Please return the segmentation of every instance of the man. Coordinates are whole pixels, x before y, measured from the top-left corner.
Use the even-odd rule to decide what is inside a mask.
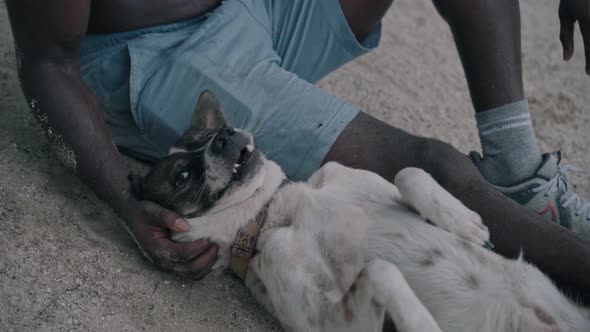
[[[210,89],[221,99],[231,125],[253,131],[259,148],[282,166],[293,179],[304,179],[324,162],[334,160],[350,166],[372,170],[390,180],[403,167],[414,166],[426,169],[445,187],[483,217],[499,252],[514,257],[522,247],[528,259],[566,285],[590,292],[590,283],[585,276],[590,269],[590,243],[552,224],[539,221],[540,217],[496,193],[497,187],[513,196],[524,196],[535,210],[539,199],[560,206],[559,222],[587,236],[585,216],[575,219],[589,205],[571,191],[554,155],[541,156],[534,136],[523,90],[521,72],[519,6],[516,0],[435,0],[435,5],[453,30],[477,113],[484,158],[474,158],[483,176],[498,187],[489,186],[473,163],[450,146],[434,140],[415,137],[364,114],[350,104],[311,85],[332,70],[377,46],[380,34],[380,21],[393,0],[227,0],[175,1],[7,0],[23,90],[35,113],[54,141],[62,142],[72,150],[78,175],[126,221],[126,226],[147,257],[160,268],[195,277],[203,276],[215,260],[217,248],[204,240],[182,245],[168,240],[169,231],[187,231],[188,224],[181,216],[132,195],[126,166],[113,143],[139,158],[152,159],[165,155],[169,147],[187,126],[200,91]],[[590,64],[590,0],[562,0],[560,10],[565,58],[573,53],[573,24],[578,19],[585,38],[586,60]],[[545,246],[547,242],[561,243],[559,252]]]

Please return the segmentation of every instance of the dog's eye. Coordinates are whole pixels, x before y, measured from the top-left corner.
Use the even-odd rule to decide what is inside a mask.
[[[188,171],[184,171],[177,174],[175,182],[175,187],[177,188],[186,183],[190,176],[190,172]]]

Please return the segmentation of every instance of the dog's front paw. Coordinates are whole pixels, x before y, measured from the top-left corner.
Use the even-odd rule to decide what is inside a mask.
[[[480,215],[466,208],[461,211],[454,211],[453,216],[450,218],[455,220],[445,225],[440,227],[466,240],[489,249],[493,249],[493,245],[490,241],[490,236],[488,228],[483,223]]]
[[[485,247],[493,247],[489,241],[489,232],[479,215],[465,206],[457,199],[439,185],[430,175],[421,169],[413,168],[406,168],[399,172],[395,179],[395,183],[399,190],[402,196],[402,204],[407,205],[410,210],[414,211],[433,224],[466,240]]]

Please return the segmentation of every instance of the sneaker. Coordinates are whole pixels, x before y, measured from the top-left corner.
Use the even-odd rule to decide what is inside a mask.
[[[509,187],[494,186],[502,193],[522,205],[542,216],[549,221],[557,223],[585,237],[590,237],[590,204],[574,192],[573,187],[569,181],[567,173],[576,169],[569,165],[560,165],[561,155],[558,151],[551,154],[544,154],[542,163],[536,174],[522,183]],[[477,166],[481,159],[477,151],[469,154]]]

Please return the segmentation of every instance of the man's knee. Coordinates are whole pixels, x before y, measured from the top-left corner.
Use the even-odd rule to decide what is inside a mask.
[[[342,132],[324,159],[324,163],[331,161],[336,161],[346,166],[369,170],[374,172],[391,181],[400,170],[407,167],[416,167],[421,168],[428,172],[445,188],[450,187],[460,191],[482,183],[483,179],[473,163],[469,158],[448,144],[433,139],[415,136],[361,112],[350,123]]]

